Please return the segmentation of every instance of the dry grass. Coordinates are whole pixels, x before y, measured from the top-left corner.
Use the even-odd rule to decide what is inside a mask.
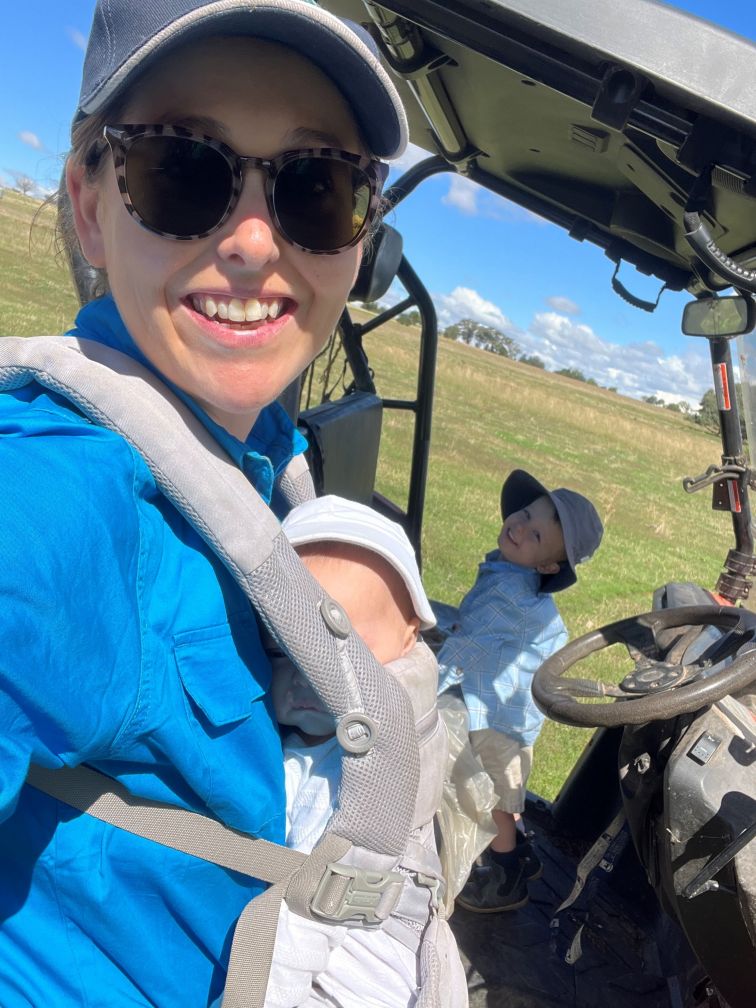
[[[2,280],[0,287],[0,334],[21,336],[61,332],[70,327],[78,306],[69,275],[63,260],[55,255],[54,225],[55,213],[51,207],[43,207],[38,201],[6,189],[0,200],[0,273]]]

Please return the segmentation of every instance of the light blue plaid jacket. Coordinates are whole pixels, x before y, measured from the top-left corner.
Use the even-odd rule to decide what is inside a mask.
[[[531,686],[534,673],[544,661],[567,642],[568,634],[551,594],[539,592],[540,576],[536,571],[503,560],[496,549],[480,565],[477,580],[460,604],[458,629],[448,637],[438,655],[440,670],[440,692],[460,684],[470,718],[470,730],[493,728],[526,745],[532,744],[538,736],[544,717],[532,699]]]

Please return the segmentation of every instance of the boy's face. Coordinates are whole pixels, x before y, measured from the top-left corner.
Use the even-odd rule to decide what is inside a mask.
[[[498,540],[499,549],[503,558],[512,563],[535,570],[542,574],[552,574],[558,571],[560,562],[566,559],[564,540],[561,526],[557,519],[554,505],[548,496],[540,496],[525,508],[508,516],[504,522]]]

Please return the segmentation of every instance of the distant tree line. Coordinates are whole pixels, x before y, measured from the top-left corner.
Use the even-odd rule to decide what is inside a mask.
[[[547,370],[545,363],[540,357],[534,354],[523,353],[518,345],[514,340],[497,329],[468,318],[446,327],[440,334],[445,338],[477,347],[540,369]],[[595,379],[586,377],[579,369],[571,367],[557,370],[554,373],[593,385],[599,386]],[[416,311],[407,315],[417,315]],[[399,316],[399,321],[403,321],[403,316]],[[617,392],[616,388],[611,390]]]
[[[469,345],[547,371],[544,361],[538,355],[523,353],[515,340],[493,327],[487,326],[470,318],[465,318],[446,327],[441,333],[441,337]],[[719,434],[719,414],[715,392],[711,388],[704,393],[696,412],[686,400],[668,402],[656,395],[643,396],[642,401],[680,414],[712,433]],[[602,387],[595,379],[587,377],[576,367],[566,367],[553,371],[556,374],[597,387]],[[418,326],[422,323],[418,310],[410,310],[399,315],[396,321],[405,326]],[[746,431],[741,384],[735,384],[742,436],[746,440]],[[384,307],[375,301],[362,304],[365,309],[377,313]],[[615,393],[619,392],[616,386],[605,386],[607,390]]]
[[[655,395],[644,396],[642,400],[652,405],[663,407],[671,411],[680,413],[709,432],[717,435],[720,433],[719,410],[716,395],[714,389],[708,389],[701,398],[698,410],[694,410],[687,401],[673,402],[667,402]],[[747,440],[747,432],[742,388],[740,383],[736,383],[735,388],[741,433],[743,440]]]

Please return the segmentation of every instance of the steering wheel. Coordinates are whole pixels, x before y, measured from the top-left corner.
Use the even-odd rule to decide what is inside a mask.
[[[541,710],[553,720],[579,727],[596,727],[640,724],[674,717],[701,709],[756,680],[756,617],[743,609],[703,605],[662,609],[630,617],[599,628],[571,642],[548,659],[535,674],[532,686],[533,696]],[[616,685],[564,676],[570,668],[587,657],[614,644],[624,644],[633,664],[632,670]],[[720,629],[724,632],[696,658],[684,664],[686,652],[707,626]],[[600,703],[579,703],[577,697],[590,698],[612,697],[613,701]],[[752,647],[741,655],[737,653],[749,643]]]

